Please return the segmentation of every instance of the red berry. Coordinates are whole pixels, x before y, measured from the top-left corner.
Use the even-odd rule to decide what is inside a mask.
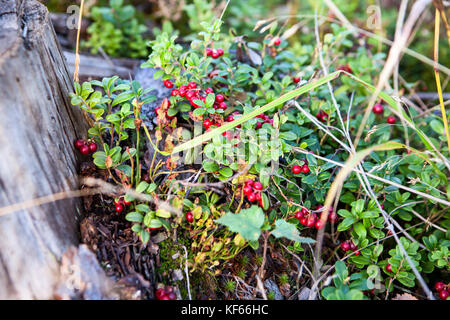
[[[302,208],[301,211],[302,214],[304,215],[308,215],[309,213],[309,212],[306,208]]]
[[[97,144],[92,142],[90,143],[89,143],[88,147],[90,152],[92,153],[96,152],[97,148]]]
[[[204,119],[203,124],[204,128],[207,129],[214,123],[209,119]]]
[[[214,92],[212,88],[206,88],[205,91],[206,94],[209,94]]]
[[[168,296],[164,295],[163,298],[162,296],[160,300],[170,300],[170,298]]]
[[[443,300],[447,300],[448,296],[449,298],[450,293],[446,290],[443,290],[439,292],[439,297]]]
[[[301,79],[300,77],[294,77],[293,79],[294,83],[299,83]]]
[[[396,122],[396,118],[393,116],[388,116],[386,120],[388,124],[395,124]]]
[[[277,46],[281,44],[281,39],[277,37],[278,38],[275,38],[274,42],[273,42],[275,46]]]
[[[188,84],[188,88],[191,89],[195,89],[197,86],[198,85],[194,82],[189,82]]]
[[[220,56],[220,55],[216,49],[213,49],[211,55],[212,58],[215,59],[219,58]]]
[[[80,152],[84,155],[88,155],[90,152],[90,150],[88,146],[87,145],[83,145],[80,149]]]
[[[193,214],[191,212],[187,212],[185,215],[186,220],[190,223],[192,223],[194,219]]]
[[[211,56],[212,52],[211,48],[206,48],[205,52],[206,50],[206,55],[209,56]]]
[[[162,298],[166,295],[164,289],[162,288],[158,289],[157,289],[155,293],[155,296],[157,300],[162,300]]]
[[[321,110],[317,113],[316,117],[319,121],[323,122],[327,122],[326,121],[328,117],[328,114],[325,112]]]
[[[172,89],[171,93],[172,97],[173,95],[174,97],[179,95],[179,91],[176,89]]]
[[[217,53],[220,55],[218,56],[222,56],[224,53],[224,52],[222,48],[218,48],[217,51]]]
[[[299,220],[302,225],[306,225],[307,223],[307,218],[303,218],[305,217],[302,218]]]
[[[393,271],[392,272],[392,268],[391,264],[387,264],[386,267],[386,271],[392,273]]]
[[[231,122],[235,120],[234,119],[233,115],[229,115],[226,119],[227,122]]]
[[[256,195],[252,192],[248,194],[247,197],[250,202],[254,202],[256,199]]]
[[[246,180],[245,184],[251,186],[253,186],[254,182],[252,179],[247,179],[249,180]]]
[[[256,125],[256,129],[260,129],[262,127],[263,123],[258,121],[257,121]]]
[[[83,146],[85,145],[85,141],[81,139],[79,139],[75,141],[74,146],[78,149],[79,149]]]
[[[446,286],[445,283],[440,281],[441,282],[437,282],[435,285],[435,287],[436,291],[440,292],[440,291],[444,290]]]
[[[251,186],[249,185],[245,185],[243,189],[244,194],[248,196],[249,194],[253,192],[253,190]]]
[[[294,165],[292,168],[292,172],[295,174],[299,174],[302,170],[302,168],[298,165]]]
[[[315,228],[318,229],[320,229],[324,227],[325,223],[321,223],[323,222],[320,220],[318,220],[315,224]]]
[[[171,81],[167,80],[166,81],[165,79],[164,84],[166,87],[167,88],[172,88],[173,87],[173,83]]]
[[[372,113],[379,114],[383,114],[384,109],[382,105],[380,104],[375,104],[373,107],[372,111],[374,112]]]
[[[338,219],[338,215],[333,211],[329,213],[328,217],[328,221],[332,223],[336,223],[337,219]]]
[[[254,182],[253,187],[255,190],[261,191],[263,189],[263,185],[259,182]]]
[[[349,242],[350,248],[353,252],[354,251],[357,250],[357,246],[351,241]]]
[[[309,173],[310,169],[309,169],[308,165],[303,165],[301,169],[304,174]]]
[[[354,254],[356,255],[360,255],[360,251],[355,251]]]
[[[227,104],[224,102],[220,102],[219,104],[219,108],[223,110],[226,110],[227,108]]]
[[[224,101],[225,99],[225,97],[221,94],[217,94],[215,97],[215,101],[218,103],[220,103]]]
[[[341,248],[343,251],[347,251],[350,250],[350,246],[348,242],[345,242],[341,243]]]
[[[123,211],[124,208],[122,204],[120,203],[118,204],[116,204],[115,209],[115,211],[119,213]]]
[[[190,90],[185,93],[185,97],[189,100],[193,99],[195,96],[195,92]]]
[[[261,201],[262,197],[260,192],[256,192],[255,195],[256,202],[257,201]]]
[[[295,217],[300,220],[302,217],[303,219],[303,214],[300,212],[302,211],[298,211],[295,213]]]
[[[312,217],[310,217],[307,219],[306,226],[309,227],[313,227],[315,225],[316,221],[314,220],[317,220]]]

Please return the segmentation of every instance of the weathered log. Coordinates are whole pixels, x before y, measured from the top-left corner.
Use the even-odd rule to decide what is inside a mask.
[[[0,208],[60,192],[77,188],[77,157],[72,143],[77,137],[86,134],[87,128],[81,112],[70,105],[69,93],[74,89],[45,6],[34,0],[0,0],[0,7],[0,162]],[[59,265],[61,257],[67,248],[78,243],[77,224],[81,211],[81,201],[77,199],[68,199],[38,206],[0,216],[0,299],[51,299],[59,277]]]
[[[128,79],[133,78],[134,70],[143,62],[135,59],[115,58],[108,58],[108,59],[98,56],[84,54],[80,54],[79,77],[80,82],[89,81],[94,79],[99,80],[105,77],[110,77],[116,75],[123,79]],[[67,65],[71,73],[75,70],[75,53],[64,50],[63,51],[64,56],[67,61]]]

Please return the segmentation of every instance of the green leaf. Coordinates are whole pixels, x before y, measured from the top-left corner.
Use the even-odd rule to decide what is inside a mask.
[[[228,227],[231,231],[240,233],[247,241],[254,241],[258,240],[261,232],[261,228],[264,222],[265,217],[262,209],[256,206],[253,206],[248,209],[243,209],[240,213],[236,214],[229,212],[216,221],[216,222],[224,225]]]
[[[339,224],[337,230],[340,231],[344,231],[350,228],[351,224],[352,226],[355,221],[356,223],[356,219],[352,217],[347,217]]]
[[[142,226],[139,224],[135,224],[131,227],[132,231],[133,231],[137,233],[141,232],[142,230]]]
[[[150,235],[148,231],[146,230],[142,230],[140,233],[140,238],[142,243],[146,244],[149,240],[150,239]]]
[[[143,221],[143,215],[141,213],[135,212],[129,212],[125,217],[126,220],[128,221],[135,222],[139,222],[139,223]]]
[[[164,218],[170,218],[171,214],[170,212],[164,209],[158,209],[156,212],[156,216],[158,216]]]
[[[277,238],[286,237],[284,238],[302,243],[313,243],[316,241],[310,238],[304,238],[299,236],[299,232],[295,225],[287,222],[284,220],[280,219],[275,221],[275,228],[271,233]]]
[[[207,172],[214,172],[219,170],[219,165],[217,163],[210,161],[204,160],[202,166],[203,164],[203,169]]]
[[[438,120],[435,119],[430,122],[430,126],[434,132],[435,130],[435,132],[440,135],[444,135],[444,127],[442,122]]]
[[[127,101],[133,98],[136,95],[132,92],[123,92],[121,93],[115,97],[112,103],[112,106],[114,106]]]
[[[364,226],[361,222],[357,223],[356,223],[353,228],[356,233],[360,239],[362,239],[366,238],[367,232]]]
[[[209,93],[206,97],[205,102],[206,108],[210,108],[214,105],[215,99],[215,95],[213,93]]]
[[[142,193],[149,187],[149,184],[147,182],[143,181],[141,181],[137,187],[135,192]]]
[[[220,169],[219,172],[221,175],[227,178],[230,178],[233,174],[233,170],[228,167],[224,167]]]
[[[364,199],[360,199],[352,203],[352,207],[354,207],[354,209],[358,214],[362,212],[363,212],[364,208]]]

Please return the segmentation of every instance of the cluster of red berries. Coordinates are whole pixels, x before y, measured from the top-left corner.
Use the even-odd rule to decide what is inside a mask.
[[[172,286],[169,286],[167,285],[162,288],[158,288],[155,293],[155,296],[157,300],[177,300],[177,297]]]
[[[186,213],[185,216],[186,220],[190,223],[192,223],[194,221],[194,217],[192,213],[192,211],[191,213],[190,211]]]
[[[253,202],[257,201],[259,203],[260,207],[263,207],[263,203],[261,193],[262,189],[263,191],[263,186],[260,182],[254,181],[250,179],[245,182],[245,183],[243,187],[243,191],[249,202]]]
[[[186,98],[194,108],[200,108],[201,106],[196,104],[193,100],[199,100],[205,102],[207,94],[214,93],[213,88],[207,88],[203,90],[197,88],[197,84],[194,82],[189,82],[188,85],[182,85],[177,89],[174,88],[171,92],[171,96],[175,97],[180,96],[178,97]],[[225,110],[227,109],[227,105],[225,101],[225,97],[221,94],[215,95],[214,109],[220,109]],[[171,85],[170,88],[174,85],[169,81]],[[166,80],[165,84],[167,88]]]
[[[207,56],[211,56],[213,59],[217,59],[218,58],[224,54],[224,52],[222,48],[215,49],[211,48],[206,48],[206,54]]]
[[[273,119],[271,119],[266,115],[263,113],[255,117],[262,120],[262,121],[257,120],[256,129],[260,129],[264,123],[267,123],[273,126]]]
[[[352,242],[354,241],[348,240],[341,244],[341,249],[345,252],[350,251],[348,250],[354,251],[355,256],[360,254],[360,251],[356,250],[358,249],[357,245],[356,245]]]
[[[302,210],[295,212],[295,217],[299,220],[300,224],[301,224],[308,227],[315,227],[319,230],[322,226],[321,222],[317,218],[317,214],[311,212],[305,208],[300,209]]]
[[[127,202],[124,198],[120,197],[122,198],[116,199],[114,201],[115,206],[115,210],[117,213],[121,213],[124,209],[124,206],[129,205],[132,203],[128,201]]]
[[[378,103],[373,106],[372,111],[374,114],[378,114],[379,115],[383,114],[384,110],[384,108],[382,104]],[[386,118],[386,122],[389,124],[394,124],[396,123],[396,119],[395,117],[391,115]]]
[[[324,122],[326,122],[328,118],[328,114],[322,110],[320,110],[316,115],[316,117],[319,121]]]
[[[450,295],[450,284],[447,284],[447,286],[444,282],[440,281],[435,284],[435,288],[438,293],[439,293],[439,297],[443,300],[447,300],[447,299]]]
[[[75,141],[74,146],[84,155],[88,155],[88,154],[96,152],[97,148],[97,144],[93,142],[88,142],[84,140],[80,139],[79,139]]]
[[[302,166],[298,165],[296,165],[292,166],[291,170],[293,174],[297,174],[304,173],[306,174],[310,172],[310,171],[307,160],[305,159],[300,159],[305,162],[304,163]]]
[[[307,227],[315,227],[316,229],[320,229],[324,227],[325,225],[317,215],[316,213],[312,212],[305,208],[303,208],[295,213],[295,217],[299,220],[300,224],[301,224]],[[334,209],[330,208],[328,216],[328,221],[334,223],[337,221],[337,214],[332,210]],[[317,208],[317,210],[319,210],[324,207],[320,204]]]

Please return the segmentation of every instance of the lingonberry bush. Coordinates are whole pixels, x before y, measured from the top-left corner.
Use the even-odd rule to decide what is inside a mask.
[[[222,31],[222,21],[217,19],[210,23],[202,21],[195,24],[200,32],[187,46],[177,42],[177,33],[163,28],[149,44],[152,52],[141,68],[155,68],[154,78],[160,80],[171,91],[155,110],[155,128],[151,133],[143,121],[142,106],[156,99],[136,81],[121,80],[117,77],[77,84],[71,101],[91,115],[92,126],[88,132],[88,142],[80,139],[74,143],[83,155],[91,155],[97,168],[107,171],[108,180],[152,199],[147,201],[131,192],[116,197],[114,211],[123,215],[144,245],[154,233],[165,232],[173,235],[164,241],[177,245],[183,243],[187,249],[187,263],[191,272],[221,273],[226,266],[223,262],[242,259],[243,250],[255,250],[261,257],[258,274],[263,279],[267,250],[280,250],[282,257],[296,257],[311,267],[309,282],[326,299],[354,299],[387,298],[394,292],[413,291],[419,296],[427,296],[426,283],[443,299],[448,297],[450,226],[448,177],[450,166],[444,128],[439,115],[402,107],[391,91],[381,91],[373,108],[366,111],[368,98],[376,90],[372,83],[382,69],[386,56],[371,45],[372,40],[332,23],[324,27],[318,44],[312,35],[304,35],[310,42],[290,44],[289,39],[297,29],[284,30],[275,23],[260,22],[254,27],[263,37],[251,39]],[[157,294],[161,300],[174,298],[172,290],[160,288]],[[332,284],[323,275],[318,283],[324,264],[329,275],[335,272]],[[193,16],[194,8],[188,7],[189,16]],[[228,280],[224,287],[234,289]]]

